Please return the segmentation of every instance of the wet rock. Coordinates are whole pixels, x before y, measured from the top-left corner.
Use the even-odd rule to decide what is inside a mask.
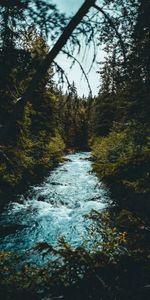
[[[66,202],[62,200],[59,200],[59,205],[66,206],[70,205]]]
[[[80,160],[89,161],[94,161],[94,158],[92,157],[85,157],[87,158],[81,157]]]
[[[41,195],[40,195],[37,200],[38,201],[46,202],[45,201],[45,197]]]
[[[73,149],[68,148],[67,150],[66,148],[66,153],[69,154],[75,154],[75,150]]]
[[[102,199],[101,198],[101,196],[97,196],[99,197],[94,197],[90,199],[87,200],[89,201],[93,201]]]
[[[1,226],[0,231],[0,237],[4,237],[11,234],[14,234],[16,231],[21,230],[28,227],[27,225],[15,224],[11,224],[13,225],[7,225]]]
[[[72,162],[72,160],[70,159],[65,157],[64,160],[66,162]]]
[[[51,182],[52,185],[63,185],[63,184],[56,182]]]
[[[61,165],[56,169],[46,178],[44,182],[30,188],[29,192],[24,195],[23,205],[17,205],[16,200],[6,210],[2,216],[1,223],[7,227],[1,229],[1,233],[4,237],[8,235],[2,242],[1,249],[5,250],[16,251],[16,249],[23,251],[26,249],[31,248],[40,240],[44,240],[53,245],[53,243],[57,246],[59,236],[64,235],[64,237],[68,239],[71,246],[77,245],[81,245],[81,235],[84,231],[85,228],[84,215],[89,213],[91,209],[100,210],[105,207],[104,201],[107,195],[105,197],[105,188],[97,179],[93,172],[90,173],[92,163],[88,162],[90,154],[79,153],[72,157],[71,156],[72,162]],[[34,263],[36,258],[31,254],[29,254],[31,259],[30,261]],[[26,226],[18,226],[17,223],[26,224],[30,227],[24,228]],[[43,260],[40,253],[38,260],[43,265]],[[87,156],[88,160],[78,160],[81,158],[86,158]],[[14,227],[10,225],[14,223]],[[10,243],[8,245],[8,239]],[[29,257],[27,259],[28,262]]]
[[[68,172],[68,170],[66,169],[62,169],[59,171],[64,172]]]
[[[68,185],[64,183],[52,182],[50,183],[53,185],[66,186]]]
[[[60,185],[60,184],[56,182],[52,182],[49,184],[54,185]]]

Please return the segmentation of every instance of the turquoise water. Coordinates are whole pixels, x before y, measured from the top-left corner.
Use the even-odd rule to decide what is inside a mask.
[[[82,244],[86,238],[86,232],[87,220],[85,220],[84,215],[88,213],[93,209],[98,210],[102,210],[106,206],[106,202],[108,198],[108,193],[105,187],[100,183],[95,174],[91,173],[92,167],[92,163],[90,159],[90,153],[77,153],[75,154],[67,155],[65,163],[59,165],[44,181],[41,185],[31,187],[27,197],[20,196],[20,201],[11,203],[3,213],[0,220],[1,226],[18,226],[18,230],[0,239],[0,250],[15,251],[21,253],[26,250],[31,249],[38,242],[46,242],[53,245],[57,245],[59,237],[63,236],[74,248]]]

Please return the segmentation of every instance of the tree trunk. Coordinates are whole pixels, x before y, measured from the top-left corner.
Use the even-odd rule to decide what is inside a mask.
[[[50,66],[55,58],[66,43],[69,38],[74,30],[84,17],[92,6],[94,5],[96,0],[85,0],[83,4],[78,11],[71,20],[57,41],[44,60],[38,68],[29,85],[27,89],[24,94],[20,97],[15,105],[14,110],[9,120],[4,127],[5,128],[1,128],[1,132],[0,137],[3,142],[3,138],[17,119],[23,112],[24,110],[24,105],[25,105],[27,101],[31,101],[31,98],[36,88],[46,74]]]

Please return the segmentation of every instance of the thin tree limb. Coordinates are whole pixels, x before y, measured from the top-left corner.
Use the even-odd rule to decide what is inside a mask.
[[[71,20],[58,40],[55,44],[51,51],[48,53],[45,59],[39,67],[36,73],[30,83],[29,86],[24,94],[21,98],[21,102],[25,102],[30,98],[34,91],[34,90],[39,83],[46,74],[51,64],[57,55],[66,43],[68,39],[74,30],[80,22],[85,15],[86,15],[90,8],[94,5],[96,0],[86,0],[78,11],[75,15]]]
[[[61,67],[56,61],[53,61],[53,64],[56,66],[57,70],[61,72],[61,76],[64,76],[65,77],[69,90],[71,87],[71,85],[67,76],[65,72]]]
[[[102,13],[107,20],[110,25],[114,30],[116,34],[118,37],[120,43],[120,47],[121,46],[124,59],[124,63],[126,66],[126,53],[124,43],[122,39],[121,35],[117,29],[114,23],[110,17],[108,15],[102,8],[95,4],[94,3],[93,7]]]
[[[31,98],[36,88],[41,81],[45,76],[46,75],[49,68],[56,57],[60,51],[66,43],[76,27],[77,27],[83,18],[88,12],[90,8],[94,5],[96,0],[85,0],[83,4],[78,11],[70,21],[59,38],[42,63],[41,63],[33,77],[27,89],[23,95],[18,99],[17,100],[15,106],[14,111],[10,117],[8,122],[5,125],[0,137],[3,141],[3,137],[6,133],[10,129],[12,125],[18,117],[18,116],[22,114],[24,110],[24,107],[27,101],[31,101]]]
[[[90,95],[92,96],[92,90],[87,76],[86,72],[85,72],[83,67],[82,66],[82,65],[79,61],[79,60],[69,53],[64,50],[61,51],[68,56],[68,57],[73,58],[76,63],[77,61],[77,63],[79,66],[87,82],[87,83],[89,90]]]

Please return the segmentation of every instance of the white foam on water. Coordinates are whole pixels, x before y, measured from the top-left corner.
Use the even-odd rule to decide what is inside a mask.
[[[53,245],[57,245],[60,236],[64,236],[67,241],[74,247],[81,245],[85,237],[86,233],[87,220],[85,220],[84,215],[90,212],[92,209],[99,210],[103,209],[106,205],[106,201],[108,198],[108,193],[105,187],[99,181],[95,174],[91,172],[92,168],[89,153],[77,153],[75,154],[67,155],[67,161],[59,166],[54,170],[51,173],[41,185],[32,187],[29,193],[29,196],[20,203],[11,203],[7,209],[1,216],[1,224],[8,224],[6,225],[16,224],[25,225],[25,227],[5,237],[0,239],[1,243],[0,248],[2,250],[17,251],[23,251],[31,248],[38,242],[43,241]]]

